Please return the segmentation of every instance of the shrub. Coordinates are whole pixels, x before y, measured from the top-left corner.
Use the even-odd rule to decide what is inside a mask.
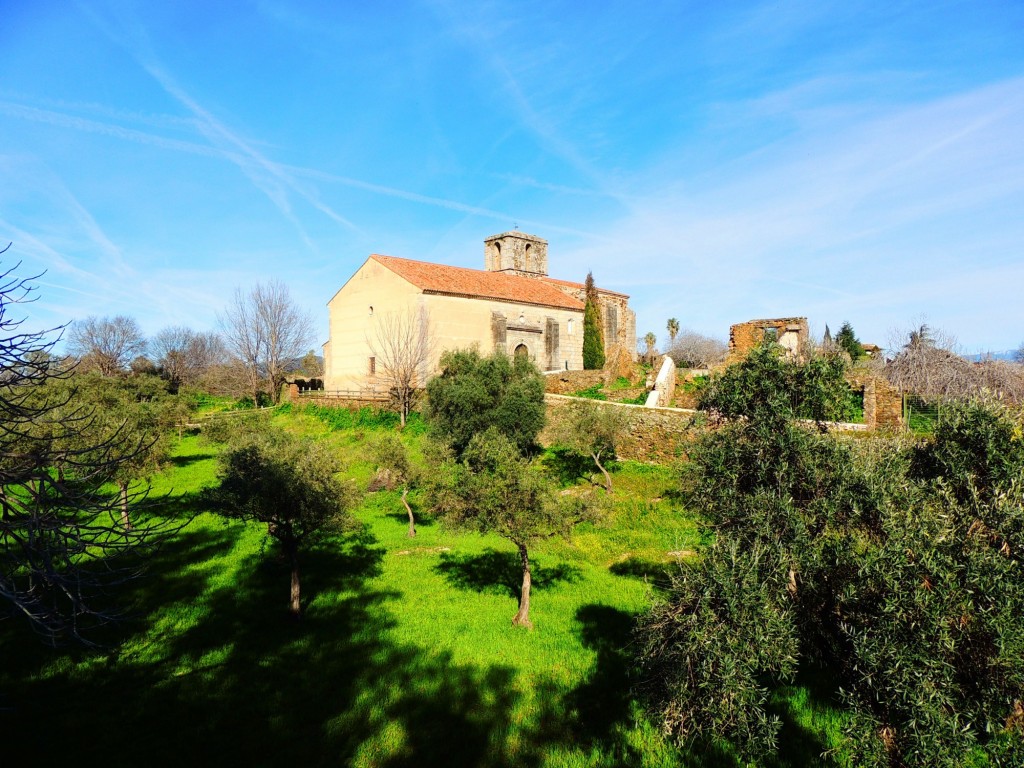
[[[458,456],[465,450],[473,436],[493,428],[513,441],[523,453],[530,450],[545,420],[544,381],[536,366],[525,358],[511,358],[500,351],[484,358],[475,350],[447,351],[441,358],[442,372],[427,383],[427,404],[426,417],[431,431],[436,437],[449,443]]]

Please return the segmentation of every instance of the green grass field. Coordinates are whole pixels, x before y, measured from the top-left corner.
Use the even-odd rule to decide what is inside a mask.
[[[288,570],[260,529],[219,519],[196,507],[196,492],[216,482],[216,447],[188,435],[176,446],[172,465],[154,480],[154,494],[165,495],[164,513],[195,518],[150,561],[149,574],[126,593],[134,612],[105,650],[47,650],[22,625],[7,621],[0,633],[0,726],[6,735],[4,765],[188,766],[193,765],[516,766],[729,765],[725,753],[686,754],[665,741],[634,700],[630,653],[632,624],[679,559],[698,557],[702,544],[696,521],[672,498],[677,476],[671,468],[625,463],[615,470],[616,501],[604,524],[580,526],[571,541],[551,540],[534,549],[533,631],[511,627],[520,579],[513,548],[500,538],[452,534],[428,519],[419,520],[417,538],[409,539],[398,492],[370,494],[355,512],[359,529],[306,552],[303,567],[304,619],[296,624],[287,618]],[[774,707],[784,722],[779,760],[768,765],[833,765],[818,756],[838,743],[841,715],[815,685],[807,684],[777,691]],[[378,427],[371,422],[331,426],[322,416],[285,410],[273,417],[282,425],[331,440],[348,462],[348,472],[364,489],[373,469],[362,459],[364,443]],[[544,460],[567,480],[575,474],[565,457],[551,452]],[[412,428],[402,438],[416,445],[422,430]]]

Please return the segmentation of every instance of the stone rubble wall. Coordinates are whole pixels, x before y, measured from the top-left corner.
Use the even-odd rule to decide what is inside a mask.
[[[600,407],[627,409],[631,417],[629,428],[618,447],[617,455],[620,459],[644,462],[670,463],[686,457],[688,445],[700,431],[700,427],[694,426],[696,411],[674,408],[649,408],[645,406],[591,400]],[[544,396],[547,409],[547,424],[539,436],[540,443],[546,446],[551,444],[551,436],[560,423],[565,408],[580,399],[558,395],[548,394]]]
[[[564,395],[569,394],[595,386],[605,384],[605,370],[571,370],[569,371],[559,371],[545,374],[545,392],[553,394]]]
[[[730,331],[728,361],[733,362],[745,358],[750,351],[763,342],[766,328],[774,329],[778,338],[781,342],[787,333],[795,334],[796,339],[790,350],[799,356],[800,352],[809,341],[809,327],[807,317],[785,318],[758,319],[730,326]]]
[[[313,393],[303,392],[296,395],[291,398],[292,403],[299,405],[311,405],[358,410],[364,407],[379,409],[387,407],[391,399],[386,395],[379,395],[354,393]]]
[[[899,429],[904,426],[903,415],[903,401],[901,393],[885,379],[874,374],[855,370],[847,374],[847,381],[853,390],[862,389],[864,393],[864,421],[868,429],[876,429],[880,428]]]

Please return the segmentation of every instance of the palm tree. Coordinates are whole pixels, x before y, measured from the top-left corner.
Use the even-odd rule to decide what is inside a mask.
[[[674,341],[680,329],[679,321],[675,318],[670,318],[667,322],[667,328],[670,338],[670,346]]]
[[[645,357],[649,360],[653,360],[654,349],[657,340],[656,335],[652,332],[648,332],[644,337],[644,341],[646,348]]]

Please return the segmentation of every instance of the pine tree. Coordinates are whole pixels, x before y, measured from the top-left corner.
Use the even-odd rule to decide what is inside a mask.
[[[855,361],[864,355],[863,349],[855,334],[851,324],[848,321],[843,323],[835,339],[836,343],[850,355],[851,359]]]
[[[583,357],[584,369],[590,370],[603,368],[605,360],[604,344],[600,312],[598,308],[598,297],[592,274],[588,272],[585,285],[586,296],[584,318]]]

